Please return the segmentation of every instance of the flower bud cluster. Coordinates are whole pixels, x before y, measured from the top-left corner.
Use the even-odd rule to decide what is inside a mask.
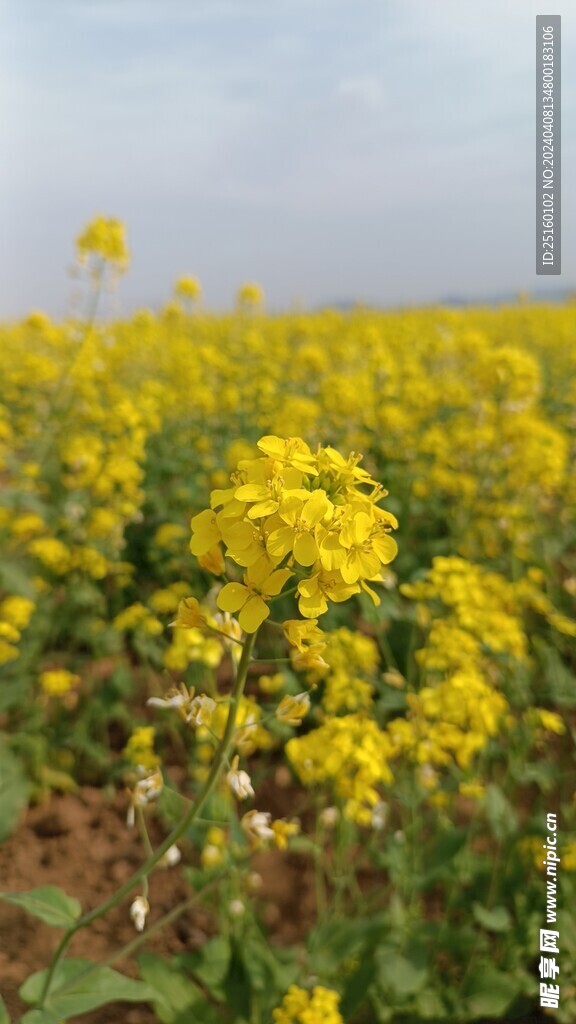
[[[394,516],[377,504],[387,493],[359,464],[361,456],[352,454],[346,459],[332,447],[319,447],[314,454],[302,439],[265,436],[257,443],[263,457],[241,460],[231,478],[231,487],[211,492],[211,507],[192,518],[191,552],[205,562],[208,556],[219,565],[222,553],[244,569],[243,582],[227,582],[216,599],[220,610],[238,615],[239,626],[247,633],[254,633],[270,614],[269,601],[279,595],[288,580],[295,576],[299,611],[304,618],[313,619],[327,612],[330,602],[341,602],[363,590],[378,604],[379,600],[368,582],[383,582],[382,568],[394,559],[398,547],[389,532],[398,525]]]

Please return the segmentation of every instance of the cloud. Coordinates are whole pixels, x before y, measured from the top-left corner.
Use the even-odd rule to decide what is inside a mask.
[[[4,144],[0,170],[0,211],[5,229],[0,244],[0,287],[6,312],[41,303],[50,309],[65,290],[64,266],[76,231],[99,208],[126,218],[136,257],[122,292],[152,302],[178,273],[197,272],[215,302],[226,301],[243,276],[259,278],[279,306],[298,293],[311,304],[344,291],[382,301],[428,297],[456,288],[475,293],[484,288],[531,287],[533,217],[534,17],[537,0],[487,0],[462,12],[462,0],[361,0],[126,0],[0,0],[5,15],[0,43],[0,93]],[[574,75],[563,81],[565,184],[576,175],[576,136],[567,129],[576,106]],[[564,184],[565,279],[576,266],[574,204]],[[555,0],[563,21],[564,68],[576,63],[576,21],[568,17],[571,0]]]
[[[371,109],[380,109],[384,107],[386,100],[385,90],[382,82],[376,75],[365,74],[345,78],[340,80],[336,89],[336,95],[344,99],[351,99]]]

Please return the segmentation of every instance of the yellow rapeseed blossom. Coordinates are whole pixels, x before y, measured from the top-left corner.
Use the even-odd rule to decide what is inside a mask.
[[[78,236],[76,242],[78,261],[83,265],[91,256],[95,256],[113,265],[119,270],[125,270],[129,261],[129,254],[126,242],[125,227],[120,220],[97,215]]]
[[[537,722],[545,731],[554,733],[557,735],[563,735],[566,731],[566,726],[564,721],[558,713],[543,709],[534,709],[534,716]]]
[[[286,753],[304,785],[311,786],[323,783],[329,783],[338,797],[344,801],[345,814],[359,823],[369,825],[371,820],[371,810],[381,799],[381,788],[392,784],[393,777],[389,762],[395,755],[393,743],[387,733],[381,730],[373,719],[362,713],[357,713],[337,718],[329,718],[318,728],[301,737],[290,739],[286,745]]]
[[[308,693],[304,692],[295,696],[289,695],[284,696],[276,709],[276,716],[280,721],[292,726],[299,726],[310,708],[310,698]]]
[[[296,585],[300,614],[312,620],[326,612],[330,601],[341,602],[364,589],[377,604],[379,599],[368,583],[382,580],[382,568],[396,556],[397,546],[389,532],[398,525],[394,516],[378,506],[386,492],[359,464],[361,457],[352,453],[347,459],[331,447],[318,447],[315,454],[302,439],[266,435],[257,442],[263,458],[241,460],[228,488],[212,490],[210,508],[192,517],[191,552],[200,558],[217,551],[222,544],[226,555],[245,569],[242,582],[227,582],[216,599],[221,610],[238,614],[239,624],[248,634],[256,631],[269,615],[269,601],[278,596],[297,567],[300,577]]]
[[[336,991],[320,986],[315,986],[310,992],[295,985],[291,985],[280,1006],[273,1011],[274,1024],[344,1024],[344,1020],[338,1009],[340,997]]]
[[[124,756],[135,766],[139,766],[148,771],[152,771],[156,769],[160,762],[159,758],[154,751],[154,742],[155,732],[154,727],[151,726],[137,727],[132,733],[124,749]]]
[[[326,636],[328,642],[324,657],[330,670],[325,674],[322,704],[326,711],[333,714],[343,711],[348,712],[371,708],[374,688],[374,676],[379,663],[379,654],[377,645],[372,638],[350,630],[343,626]]]
[[[54,669],[42,672],[39,677],[39,681],[42,692],[48,696],[60,697],[65,695],[80,683],[80,677],[77,675],[65,669]]]
[[[277,673],[271,676],[269,675],[261,675],[258,680],[258,685],[263,694],[274,694],[281,690],[285,684],[285,676],[281,673]]]
[[[200,298],[202,290],[199,281],[193,277],[181,277],[176,282],[174,288],[175,295],[179,297],[193,302]]]
[[[237,303],[240,308],[253,308],[261,306],[264,301],[264,294],[262,289],[258,284],[250,282],[241,286],[237,294]]]
[[[4,598],[0,603],[0,620],[6,621],[19,630],[25,629],[29,622],[35,607],[35,603],[31,599],[15,595]]]

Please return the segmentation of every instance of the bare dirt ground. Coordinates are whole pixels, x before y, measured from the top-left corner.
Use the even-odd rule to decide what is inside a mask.
[[[17,892],[52,883],[80,900],[84,911],[96,906],[115,891],[142,862],[144,856],[137,830],[126,828],[126,797],[120,793],[107,798],[101,789],[84,788],[76,795],[52,795],[48,803],[29,809],[15,833],[0,848],[0,892]],[[310,868],[301,856],[276,850],[258,853],[253,866],[264,880],[259,893],[259,908],[270,928],[273,941],[283,944],[297,942],[314,922],[315,911]],[[29,974],[46,967],[62,933],[35,919],[19,907],[0,901],[0,992],[14,1021],[27,1009],[18,996],[18,988]],[[101,962],[136,936],[128,912],[131,896],[123,904],[76,935],[67,955],[84,957]],[[151,938],[147,947],[164,956],[200,947],[215,930],[208,910],[199,906],[184,913],[176,922]],[[178,868],[156,871],[150,881],[151,905],[150,924],[190,895],[191,890]],[[79,1017],[88,1024],[154,1024],[158,1020],[148,1004],[120,1003],[112,1004]],[[113,965],[124,973],[137,977],[136,962],[124,959]],[[159,825],[151,823],[151,838],[157,844],[165,834]]]

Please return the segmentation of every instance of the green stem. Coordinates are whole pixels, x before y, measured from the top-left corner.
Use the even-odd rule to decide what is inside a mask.
[[[88,967],[58,989],[58,994],[62,994],[77,984],[79,979],[83,979],[104,967],[109,967],[119,960],[132,955],[136,950],[146,943],[155,934],[174,921],[188,909],[197,903],[200,897],[204,895],[216,886],[225,876],[225,871],[213,879],[201,890],[196,892],[190,897],[168,912],[141,934],[103,960]]]
[[[64,393],[65,388],[81,356],[86,342],[94,325],[98,307],[101,296],[106,265],[103,259],[97,269],[90,305],[83,323],[83,333],[70,362],[57,381],[50,405],[50,415],[57,413],[61,424],[64,414],[68,412],[74,400],[74,396],[71,396],[63,407],[59,408],[59,402]],[[40,450],[38,461],[42,464],[45,460],[53,443],[53,434],[47,431],[45,444]]]
[[[80,918],[64,935],[56,951],[46,977],[38,1007],[43,1007],[49,994],[55,971],[76,932],[103,916],[116,905],[139,884],[142,879],[148,876],[170,847],[185,833],[211,795],[220,777],[233,737],[238,708],[246,680],[247,672],[256,634],[247,635],[240,661],[230,701],[228,716],[224,732],[215,756],[212,766],[196,801],[181,821],[164,840],[156,850],[119,890],[97,907]]]
[[[206,624],[203,628],[204,628],[213,633],[224,638],[226,640],[231,641],[241,646],[244,646],[244,641],[240,640],[226,632],[210,625]]]
[[[272,603],[281,599],[294,593],[298,590],[298,585],[283,591],[280,594],[267,598],[268,603]]]

